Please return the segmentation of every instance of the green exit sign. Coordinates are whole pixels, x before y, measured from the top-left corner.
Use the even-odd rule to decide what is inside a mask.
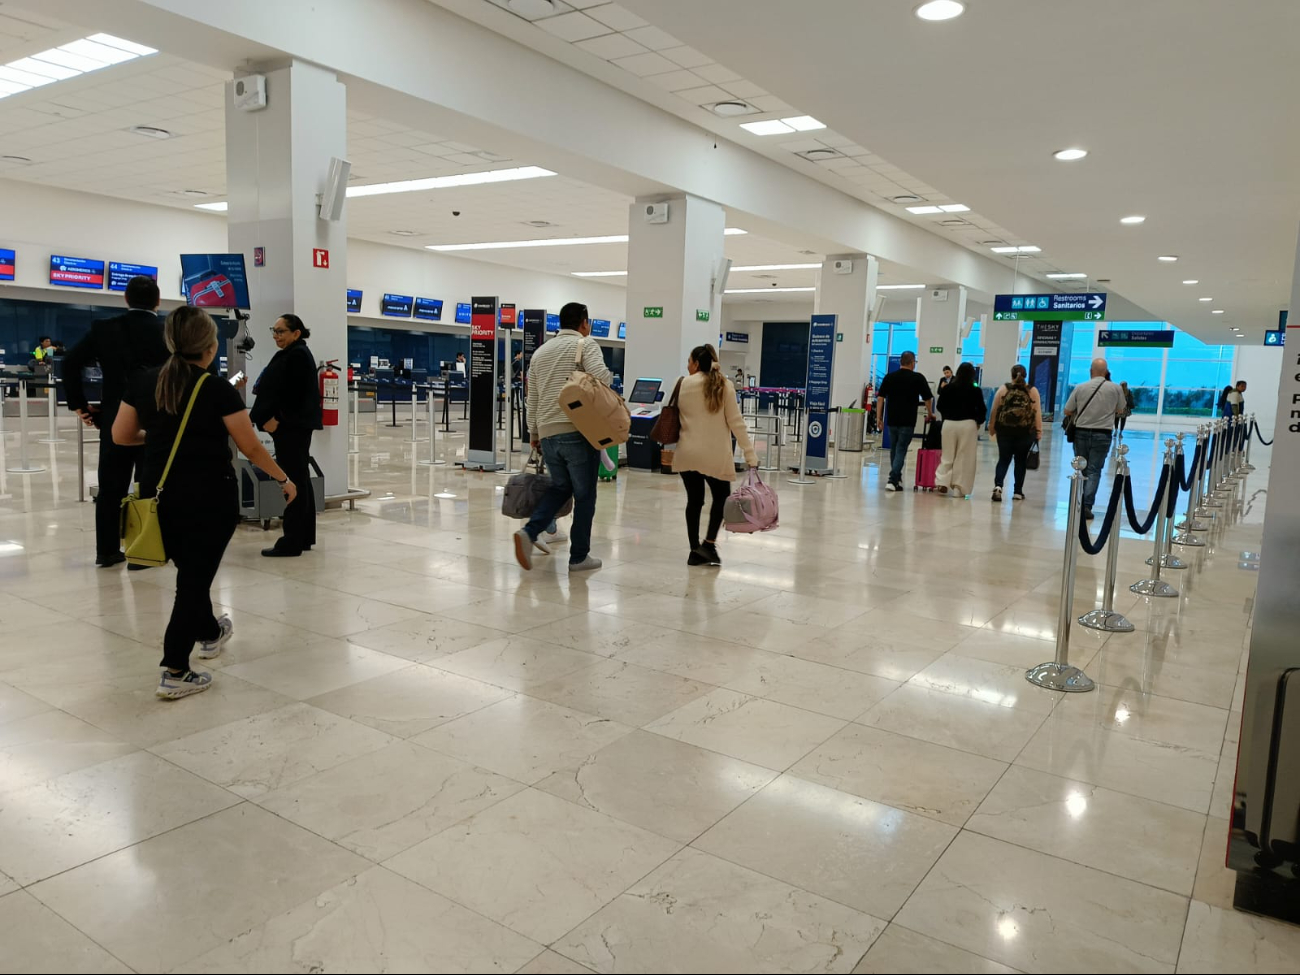
[[[697,309],[696,314],[696,321],[706,322],[710,320],[710,310]]]
[[[643,310],[643,317],[648,319],[653,318],[663,319],[663,306],[645,306]]]
[[[929,352],[933,354],[942,354],[944,351],[944,347],[940,346],[929,346]]]

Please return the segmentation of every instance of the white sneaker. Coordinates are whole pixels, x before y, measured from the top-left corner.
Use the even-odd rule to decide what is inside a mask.
[[[163,699],[172,700],[177,699],[207,690],[212,681],[212,674],[188,670],[181,674],[173,674],[164,668],[161,675],[160,683],[156,691],[156,697]]]
[[[891,481],[887,481],[884,490],[888,492],[897,492],[901,490],[900,486]]]
[[[575,572],[588,571],[601,568],[603,563],[600,559],[589,555],[582,561],[577,563],[569,562],[569,572]]]
[[[549,544],[553,544],[568,541],[569,537],[562,529],[558,529],[554,532],[543,532],[541,536]]]
[[[203,659],[209,659],[217,657],[221,652],[224,645],[233,636],[233,623],[228,615],[222,615],[217,621],[220,632],[218,637],[211,641],[201,641],[193,654],[197,657]]]
[[[522,527],[513,534],[513,539],[516,558],[520,566],[526,570],[531,570],[532,566],[531,551],[535,543]]]

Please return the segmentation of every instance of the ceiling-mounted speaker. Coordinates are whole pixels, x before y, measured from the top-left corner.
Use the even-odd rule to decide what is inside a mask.
[[[948,290],[944,289],[931,289],[931,300],[938,302],[947,301],[949,296]]]
[[[258,74],[236,78],[233,83],[232,90],[232,98],[234,107],[239,110],[249,112],[261,110],[267,106],[267,99],[266,76]]]
[[[844,275],[848,275],[853,273],[853,260],[835,260],[832,265],[834,273]]]
[[[712,291],[714,295],[719,296],[724,292],[731,268],[733,263],[731,259],[723,257],[719,261],[715,270]]]
[[[666,224],[669,220],[669,205],[665,202],[659,203],[651,203],[645,204],[644,210],[645,220],[648,224]]]
[[[351,167],[351,162],[334,157],[330,161],[324,190],[318,197],[320,219],[336,222],[341,219]]]

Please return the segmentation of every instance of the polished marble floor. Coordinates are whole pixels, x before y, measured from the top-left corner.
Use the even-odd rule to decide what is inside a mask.
[[[1139,628],[1128,636],[1071,628],[1071,658],[1100,683],[1095,693],[1065,697],[1028,685],[1023,670],[1054,655],[1064,521],[1064,443],[1052,443],[1023,503],[990,504],[992,446],[982,443],[978,492],[968,501],[884,492],[876,455],[844,455],[848,477],[799,488],[777,475],[783,525],[771,534],[723,539],[723,569],[687,568],[677,479],[627,472],[601,488],[594,549],[606,568],[570,580],[562,550],[526,574],[513,562],[508,523],[496,510],[505,478],[415,464],[429,449],[367,417],[352,480],[373,492],[357,509],[323,515],[318,550],[299,560],[262,560],[260,528],[239,530],[215,588],[236,629],[207,694],[167,704],[152,696],[173,572],[94,569],[91,505],[77,503],[75,444],[31,445],[46,471],[0,482],[0,971],[276,972],[1293,972],[1300,968],[1300,930],[1231,911],[1232,875],[1222,867],[1255,573],[1239,553],[1260,549],[1267,452],[1205,548],[1187,550],[1177,600],[1140,600],[1126,586],[1147,573],[1148,542],[1123,538],[1117,604]],[[1130,436],[1138,497],[1149,498],[1156,467],[1151,434]],[[1095,605],[1101,559],[1081,559],[1075,613]],[[438,450],[453,460],[464,438],[441,437]]]

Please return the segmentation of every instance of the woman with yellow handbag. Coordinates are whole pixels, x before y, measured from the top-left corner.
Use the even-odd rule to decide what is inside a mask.
[[[205,659],[216,657],[234,631],[229,616],[214,617],[210,589],[238,520],[238,488],[228,445],[228,437],[254,463],[278,481],[288,502],[296,496],[296,488],[258,439],[238,390],[207,372],[219,349],[216,325],[202,308],[182,307],[170,312],[163,331],[171,356],[161,367],[136,374],[125,393],[112,430],[114,442],[123,445],[145,444],[141,489],[126,504],[135,511],[135,538],[128,539],[127,558],[140,557],[146,564],[173,561],[177,568],[175,601],[165,636],[158,698],[175,699],[208,689],[212,675],[190,669],[190,651]]]

